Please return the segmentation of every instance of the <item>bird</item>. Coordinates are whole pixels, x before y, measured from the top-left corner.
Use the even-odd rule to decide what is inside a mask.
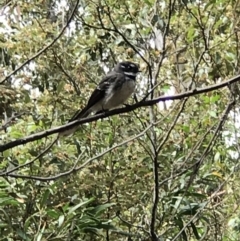
[[[128,61],[124,61],[116,64],[112,71],[109,72],[101,81],[94,90],[91,95],[86,106],[82,110],[78,110],[72,117],[69,121],[70,122],[84,118],[88,116],[92,113],[97,114],[108,111],[117,107],[124,104],[127,100],[133,93],[135,89],[136,83],[136,78],[138,73],[141,72],[138,64]],[[78,128],[78,126],[76,126],[59,133],[60,136],[68,136],[74,133]]]

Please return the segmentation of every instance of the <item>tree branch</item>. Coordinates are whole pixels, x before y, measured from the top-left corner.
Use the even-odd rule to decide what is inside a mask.
[[[207,87],[193,90],[182,93],[176,95],[166,96],[162,96],[149,100],[145,101],[141,101],[133,105],[122,108],[115,109],[101,114],[96,115],[81,119],[71,122],[59,127],[57,127],[44,131],[22,138],[18,139],[2,145],[0,145],[0,153],[11,148],[31,142],[56,133],[62,132],[77,126],[85,123],[89,123],[95,121],[99,119],[103,119],[118,114],[130,112],[138,108],[142,107],[151,106],[160,102],[170,100],[180,100],[187,97],[194,96],[200,94],[205,93],[225,87],[240,80],[240,75],[238,75],[224,82]]]

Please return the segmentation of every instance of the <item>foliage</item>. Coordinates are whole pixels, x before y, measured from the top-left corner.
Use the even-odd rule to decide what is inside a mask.
[[[238,144],[239,130],[239,91],[237,83],[208,92],[207,87],[226,81],[239,73],[239,2],[222,0],[212,1],[139,0],[135,1],[96,0],[68,1],[17,1],[12,0],[1,3],[0,34],[0,88],[1,142],[2,146],[12,141],[65,124],[76,111],[84,106],[91,92],[104,74],[119,61],[127,59],[140,64],[142,72],[138,80],[135,99],[128,100],[131,105],[136,100],[149,100],[164,95],[176,95],[180,93],[194,93],[180,98],[138,108],[131,112],[111,116],[81,126],[72,137],[62,138],[54,145],[45,151],[56,136],[52,135],[3,151],[0,156],[0,233],[3,240],[213,240],[236,241],[240,231],[239,210],[239,149]],[[203,89],[202,94],[194,94],[199,88]]]

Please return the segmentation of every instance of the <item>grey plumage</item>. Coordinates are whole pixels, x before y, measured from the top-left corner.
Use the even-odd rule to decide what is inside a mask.
[[[106,75],[98,85],[91,95],[87,104],[82,110],[77,111],[73,117],[69,121],[69,122],[86,117],[92,113],[96,113],[110,110],[115,108],[125,103],[125,102],[131,95],[134,91],[135,87],[135,82],[137,74],[139,72],[139,66],[136,64],[128,61],[124,61],[117,64],[113,70]],[[78,127],[74,127],[58,134],[66,136],[71,134],[75,132]]]

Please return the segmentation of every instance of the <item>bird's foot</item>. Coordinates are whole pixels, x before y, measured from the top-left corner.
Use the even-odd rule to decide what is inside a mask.
[[[107,110],[103,110],[96,112],[95,116],[96,115],[101,114],[105,114],[109,111]]]

